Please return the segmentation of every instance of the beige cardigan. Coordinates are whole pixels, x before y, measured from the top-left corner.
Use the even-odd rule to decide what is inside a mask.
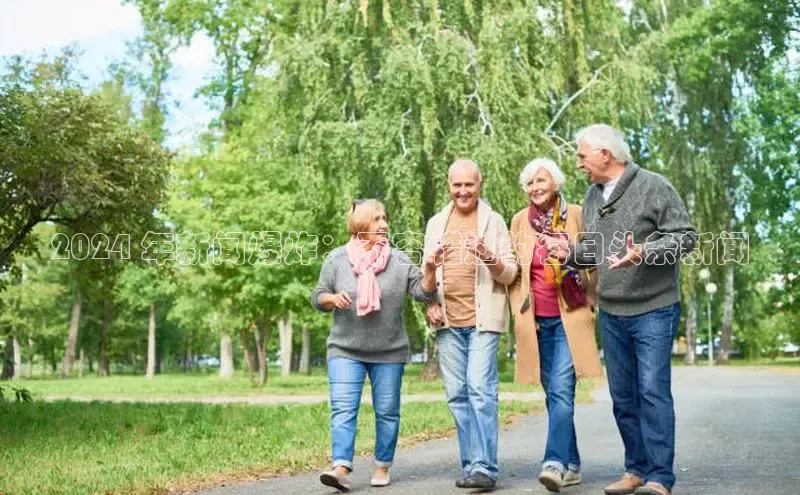
[[[485,201],[479,200],[478,207],[477,230],[476,235],[483,238],[485,245],[503,262],[504,270],[499,276],[493,277],[485,264],[479,263],[476,268],[475,287],[476,326],[479,331],[506,332],[509,323],[507,291],[506,286],[514,282],[518,273],[517,258],[510,241],[509,231],[502,217],[491,209]],[[425,259],[443,238],[448,219],[454,207],[452,202],[428,221],[425,236]],[[441,328],[449,327],[446,317],[446,311],[444,299],[443,268],[439,267],[437,271],[437,298],[443,309],[445,321]]]

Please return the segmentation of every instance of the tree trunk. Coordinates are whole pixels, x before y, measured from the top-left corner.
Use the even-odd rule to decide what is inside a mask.
[[[148,330],[148,352],[146,374],[146,378],[153,379],[155,375],[156,355],[156,305],[153,301],[150,306],[150,312]]]
[[[194,367],[194,359],[193,344],[193,340],[191,336],[190,336],[187,341],[185,368],[187,370],[192,370]]]
[[[51,345],[50,350],[50,354],[51,374],[55,375],[57,371],[57,363],[55,354],[55,350],[54,346]]]
[[[422,371],[419,375],[418,379],[422,381],[432,381],[440,378],[438,357],[435,342],[434,340],[428,348],[428,353],[425,365]]]
[[[34,370],[34,358],[35,354],[34,349],[34,344],[32,338],[28,336],[29,355],[28,370],[27,377],[32,379]]]
[[[75,298],[73,304],[72,315],[65,354],[62,363],[62,377],[71,377],[73,365],[75,359],[75,355],[78,337],[82,303],[81,294],[76,287]]]
[[[684,363],[687,365],[694,365],[695,363],[696,356],[695,356],[697,332],[697,298],[695,294],[692,294],[688,299],[688,308],[686,320],[686,335],[687,349],[684,358]]]
[[[310,339],[309,330],[307,326],[303,324],[302,331],[302,343],[300,360],[299,367],[299,373],[301,374],[310,375]]]
[[[0,371],[0,380],[8,380],[12,378],[14,374],[14,358],[12,354],[13,350],[13,338],[10,334],[6,338],[6,342],[5,351],[3,354],[2,371]]]
[[[279,327],[279,342],[281,366],[281,376],[286,377],[290,376],[292,360],[292,349],[293,315],[289,313],[288,317],[280,319],[278,323]]]
[[[224,331],[222,331],[220,339],[220,369],[219,376],[222,378],[232,378],[234,374],[233,352],[232,341],[231,337]]]
[[[270,336],[270,324],[269,320],[264,318],[263,340],[261,336],[261,330],[257,328],[255,331],[256,347],[258,355],[259,365],[259,386],[262,386],[266,384],[268,377],[268,366],[267,349]]]
[[[258,365],[258,356],[251,351],[250,346],[250,331],[244,328],[240,328],[240,338],[244,354],[244,358],[248,367],[248,373],[252,376],[258,373],[259,368]],[[252,322],[250,327],[255,330],[255,322]]]
[[[98,349],[98,376],[105,377],[109,376],[109,365],[107,353],[107,347],[108,331],[110,327],[112,317],[111,302],[107,300],[104,309],[103,319],[100,330]]]
[[[21,347],[18,340],[16,336],[12,336],[13,352],[13,373],[12,377],[16,380],[21,378],[22,366],[22,356]]]
[[[85,366],[85,353],[83,348],[81,347],[79,351],[79,359],[78,374],[79,378],[84,376]]]
[[[729,356],[731,348],[732,336],[733,310],[735,290],[734,283],[734,275],[735,263],[728,263],[725,267],[725,283],[723,305],[723,313],[720,348],[717,360],[721,363],[727,363],[729,360]]]

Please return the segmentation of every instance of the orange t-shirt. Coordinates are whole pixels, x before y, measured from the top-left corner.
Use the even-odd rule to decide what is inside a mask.
[[[448,219],[444,235],[444,241],[448,246],[444,255],[443,275],[445,307],[447,319],[451,327],[468,327],[476,325],[475,293],[475,279],[477,265],[480,261],[465,247],[470,233],[475,234],[477,230],[477,209],[468,215],[462,215],[454,210]]]

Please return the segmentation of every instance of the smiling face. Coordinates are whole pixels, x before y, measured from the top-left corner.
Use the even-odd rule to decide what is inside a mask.
[[[464,214],[468,214],[475,210],[477,207],[481,189],[481,181],[477,171],[472,166],[465,164],[453,168],[450,173],[449,178],[449,189],[451,198],[458,212]]]
[[[612,178],[609,173],[613,160],[611,154],[606,150],[598,150],[594,149],[587,144],[585,139],[581,139],[578,144],[578,148],[576,153],[577,167],[586,173],[588,178],[591,183],[604,183]]]
[[[374,244],[380,240],[388,238],[389,227],[388,224],[388,219],[386,213],[383,209],[376,209],[373,213],[367,231],[362,233],[359,237],[360,239],[368,241],[370,244]]]
[[[360,240],[367,241],[369,248],[378,240],[387,239],[389,231],[388,218],[385,207],[382,202],[372,199],[366,200],[356,200],[352,206],[348,218],[348,227],[351,235],[355,236]]]
[[[555,200],[558,190],[554,179],[549,171],[541,166],[534,175],[529,178],[526,184],[526,190],[532,203],[534,204],[536,208],[542,211],[546,211],[551,208]]]

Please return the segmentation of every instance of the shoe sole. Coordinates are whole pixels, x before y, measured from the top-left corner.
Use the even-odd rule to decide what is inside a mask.
[[[553,492],[555,493],[560,492],[561,487],[562,487],[561,483],[557,480],[553,478],[546,476],[539,476],[538,480],[549,492]]]
[[[631,495],[635,493],[635,489],[630,490],[618,489],[614,489],[610,490],[606,489],[607,490],[604,490],[605,495]]]
[[[323,485],[335,488],[342,492],[349,492],[350,488],[342,484],[339,479],[332,475],[326,474],[320,474],[320,481]]]
[[[579,480],[569,481],[564,481],[562,485],[562,487],[566,487],[573,486],[581,484],[581,481],[583,480],[577,479]]]
[[[371,487],[376,487],[380,488],[381,487],[385,487],[390,485],[390,481],[389,480],[383,481],[372,481],[371,479],[370,484]]]
[[[656,490],[644,487],[642,487],[633,492],[636,495],[662,495],[662,493]]]

